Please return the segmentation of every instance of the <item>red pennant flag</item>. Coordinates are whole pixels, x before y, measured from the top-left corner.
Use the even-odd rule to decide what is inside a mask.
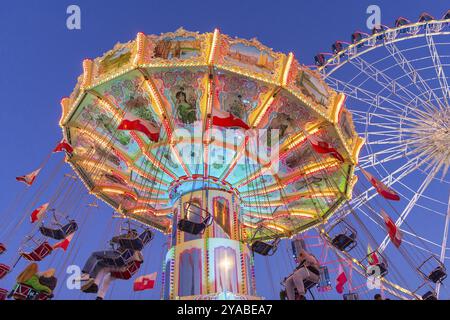
[[[23,182],[29,186],[31,186],[34,182],[41,169],[42,168],[39,168],[31,173],[23,176],[16,177],[16,180],[22,182]]]
[[[361,171],[366,178],[372,185],[376,190],[378,194],[379,194],[386,199],[395,201],[399,201],[400,200],[400,196],[392,189],[387,186],[382,182],[377,179],[372,175],[368,172],[362,168],[360,168]]]
[[[315,136],[313,135],[309,135],[308,138],[314,151],[320,154],[329,154],[338,160],[344,163],[344,159],[342,155],[333,147],[327,142],[321,140]]]
[[[344,293],[343,292],[344,286],[347,282],[347,277],[341,265],[339,265],[339,269],[337,278],[336,279],[336,291],[340,294]]]
[[[72,239],[74,234],[72,233],[66,238],[59,242],[52,246],[54,247],[51,248],[55,249],[59,248],[65,251],[66,251]]]
[[[158,272],[155,272],[149,275],[146,275],[139,277],[134,281],[133,290],[136,291],[141,291],[153,289],[156,281],[157,273]]]
[[[227,128],[241,128],[245,130],[249,130],[250,128],[244,121],[230,113],[225,111],[223,111],[217,108],[213,108],[212,115],[212,124],[216,126]]]
[[[151,141],[155,142],[159,142],[160,132],[160,127],[155,126],[153,123],[147,120],[141,119],[137,117],[130,113],[126,113],[123,119],[119,125],[117,130],[127,130],[138,131],[144,133]]]
[[[30,216],[31,223],[35,223],[36,221],[40,220],[41,216],[46,212],[49,205],[49,203],[45,203],[36,209],[31,213],[31,218]]]
[[[64,140],[62,140],[62,141],[58,143],[56,147],[54,148],[53,153],[55,153],[65,151],[68,153],[73,153],[73,148],[69,143]]]
[[[392,217],[388,216],[384,210],[381,210],[381,214],[383,217],[386,227],[386,229],[390,238],[392,243],[398,248],[400,247],[402,241],[402,237],[401,232],[397,225],[395,223],[391,218]]]

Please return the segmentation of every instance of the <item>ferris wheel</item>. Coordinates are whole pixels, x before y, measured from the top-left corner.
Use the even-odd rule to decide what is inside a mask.
[[[427,285],[435,297],[450,298],[440,281],[429,281],[424,270],[427,265],[440,266],[444,271],[450,257],[448,245],[448,235],[450,219],[450,88],[450,10],[440,20],[424,12],[415,23],[401,17],[395,21],[394,28],[382,25],[373,28],[371,35],[360,31],[353,33],[349,42],[337,41],[331,47],[333,53],[321,53],[315,56],[315,62],[324,79],[334,89],[347,95],[347,107],[352,113],[356,129],[365,142],[360,154],[359,167],[376,175],[387,185],[395,189],[402,198],[396,203],[384,201],[378,197],[375,188],[361,179],[350,203],[351,211],[343,207],[339,218],[366,232],[366,237],[374,239],[378,246],[377,252],[388,257],[397,268],[398,278],[394,282],[402,282],[408,272],[417,274],[417,281],[405,281],[402,285],[416,298]],[[380,207],[395,213],[395,222],[402,232],[403,240],[401,250],[397,250],[385,233]],[[355,262],[354,255],[354,250],[348,254]],[[340,223],[335,219],[331,224]]]

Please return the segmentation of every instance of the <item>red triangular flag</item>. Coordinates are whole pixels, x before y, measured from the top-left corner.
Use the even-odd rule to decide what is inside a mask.
[[[360,168],[361,171],[366,178],[372,185],[376,190],[378,194],[379,194],[386,199],[395,201],[399,201],[400,200],[400,196],[392,189],[387,186],[382,182],[377,179],[372,175],[368,172],[362,168]]]
[[[344,286],[347,282],[347,277],[344,270],[340,264],[337,278],[336,279],[336,291],[340,294],[344,293],[343,292]]]
[[[212,124],[216,126],[227,128],[240,128],[245,130],[249,130],[250,128],[244,121],[230,113],[225,111],[223,111],[217,108],[213,108],[212,115]]]
[[[119,125],[117,130],[127,130],[138,131],[144,133],[151,141],[155,142],[159,142],[160,132],[160,127],[155,126],[153,123],[147,120],[141,119],[135,116],[131,113],[126,113],[123,119]]]
[[[69,143],[64,140],[62,140],[62,141],[58,143],[56,147],[54,148],[53,153],[55,153],[65,151],[69,153],[73,153],[73,148]]]
[[[23,182],[29,186],[31,186],[34,182],[41,169],[42,168],[39,168],[31,173],[23,176],[16,177],[16,180],[22,182]]]
[[[386,227],[386,229],[390,238],[392,243],[398,248],[400,247],[402,240],[401,232],[397,225],[394,222],[386,213],[384,210],[381,210],[381,214],[383,217]]]
[[[149,275],[146,275],[139,277],[134,281],[133,288],[134,291],[141,291],[153,289],[156,281],[157,273],[158,272],[155,272]]]
[[[320,154],[329,154],[336,159],[344,163],[344,159],[342,155],[333,147],[327,142],[320,139],[313,135],[309,135],[308,138],[314,151]]]
[[[74,234],[73,233],[61,241],[52,246],[54,250],[55,249],[59,248],[65,251],[66,251],[72,239]]]
[[[49,203],[46,203],[37,208],[32,212],[30,217],[31,223],[35,223],[36,221],[40,220],[41,216],[46,212],[49,205]]]

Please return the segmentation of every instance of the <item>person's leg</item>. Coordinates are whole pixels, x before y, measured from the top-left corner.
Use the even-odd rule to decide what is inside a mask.
[[[288,298],[288,300],[295,300],[295,293],[294,288],[295,290],[295,284],[293,278],[293,276],[290,276],[285,282],[286,293]]]
[[[97,257],[98,252],[94,252],[88,259],[85,264],[82,270],[83,273],[86,274],[91,274],[91,273],[94,269],[98,263],[99,259]]]
[[[297,287],[297,291],[300,296],[304,296],[306,292],[305,291],[304,285],[304,281],[308,276],[310,271],[305,268],[301,268],[297,270],[292,277],[293,277],[293,281],[295,284],[296,289]]]
[[[103,280],[105,276],[109,273],[109,270],[106,268],[102,268],[97,274],[97,275],[94,280],[94,282],[98,285],[96,286],[100,286],[100,284]]]
[[[101,285],[97,294],[97,297],[103,300],[105,297],[110,285],[114,278],[110,275],[112,274],[108,272],[104,277]]]

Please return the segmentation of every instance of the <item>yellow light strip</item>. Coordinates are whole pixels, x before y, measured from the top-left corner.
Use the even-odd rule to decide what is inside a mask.
[[[301,144],[306,141],[307,138],[303,132],[299,132],[293,136],[286,139],[286,140],[283,144],[280,149],[283,150],[283,154],[284,154],[293,149],[300,144]],[[313,135],[319,131],[320,129],[320,125],[323,123],[318,123],[313,126],[312,126],[308,129],[304,130],[306,131],[308,135]]]
[[[142,62],[142,61],[144,54],[146,42],[146,36],[144,33],[140,32],[137,35],[135,43],[136,43],[136,52],[134,57],[133,64],[135,67],[139,66]]]
[[[339,115],[345,103],[346,97],[344,94],[340,93],[335,97],[335,100],[333,104],[330,117],[332,118],[330,119],[332,123],[337,124],[339,120]]]
[[[90,86],[92,81],[92,73],[93,61],[89,59],[85,59],[83,62],[83,78],[81,86],[82,89],[84,89]]]
[[[286,65],[285,66],[283,74],[282,79],[281,85],[284,86],[288,85],[287,84],[290,71],[294,57],[294,55],[291,51],[291,53],[289,53]]]
[[[160,118],[163,119],[165,115],[164,105],[163,104],[155,86],[151,80],[147,78],[144,82],[144,86],[143,86],[145,90],[149,95],[156,108],[155,111]]]
[[[129,211],[133,214],[136,214],[149,213],[155,216],[165,216],[169,215],[172,211],[172,209],[171,208],[162,210],[155,210],[154,208],[148,207],[137,207]]]
[[[98,92],[94,90],[89,90],[88,93],[90,93],[96,97],[99,104],[102,108],[105,111],[113,115],[113,117],[117,119],[119,123],[123,118],[125,113],[125,112],[118,107],[114,104],[107,98],[102,95]]]
[[[219,42],[220,31],[217,29],[215,29],[213,35],[213,37],[209,54],[208,61],[208,65],[210,65],[210,66],[214,63],[214,59],[217,51],[217,46]]]
[[[267,111],[272,104],[278,91],[279,91],[279,88],[273,90],[268,99],[262,105],[249,115],[249,122],[251,123],[251,127],[255,127],[254,128],[258,127],[258,126],[265,115]]]
[[[61,106],[62,112],[61,117],[59,121],[59,125],[62,126],[64,123],[66,117],[70,111],[71,107],[71,99],[67,97],[66,97],[61,100]]]
[[[282,232],[284,232],[287,230],[278,225],[271,223],[267,223],[266,225],[265,223],[265,227],[270,229]]]
[[[365,139],[358,137],[357,136],[357,140],[354,147],[352,155],[353,159],[353,161],[356,165],[359,161],[359,155],[361,150],[365,143]]]
[[[106,149],[107,149],[113,145],[113,142],[106,139],[98,134],[84,128],[73,128],[76,129],[78,131],[83,135],[87,135],[102,147]]]

